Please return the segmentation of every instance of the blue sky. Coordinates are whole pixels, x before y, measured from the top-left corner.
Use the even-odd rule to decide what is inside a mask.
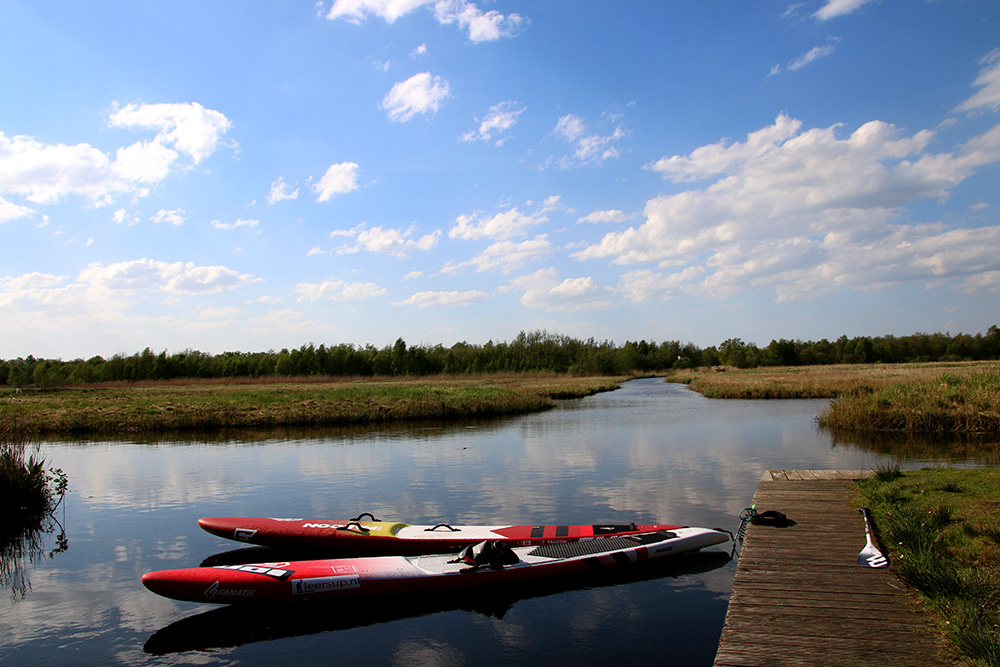
[[[77,358],[142,350],[257,351],[312,344],[427,344],[511,340],[519,331],[541,329],[585,339],[689,341],[704,347],[735,337],[765,345],[773,338],[812,339],[925,332],[982,332],[1000,321],[1000,8],[996,0],[827,0],[700,3],[467,0],[326,0],[322,2],[77,3],[0,1],[0,358]]]

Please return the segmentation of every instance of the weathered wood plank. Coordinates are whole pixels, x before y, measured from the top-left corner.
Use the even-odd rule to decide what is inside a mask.
[[[919,614],[891,569],[876,570],[858,567],[856,557],[864,543],[864,525],[859,513],[849,504],[848,484],[870,473],[864,471],[770,470],[763,474],[753,500],[758,511],[775,510],[784,513],[792,523],[786,527],[748,525],[737,566],[733,589],[715,661],[716,667],[731,667],[823,665],[925,665],[929,667],[951,664],[926,619]]]

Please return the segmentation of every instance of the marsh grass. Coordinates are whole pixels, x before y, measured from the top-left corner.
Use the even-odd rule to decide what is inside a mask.
[[[821,425],[828,428],[897,431],[990,434],[1000,433],[1000,371],[995,366],[960,375],[950,373],[926,380],[892,384],[874,392],[856,391],[837,398],[820,420]]]
[[[283,382],[180,382],[80,387],[22,392],[10,406],[34,433],[123,433],[252,428],[298,427],[378,423],[412,420],[474,418],[540,411],[554,406],[554,398],[580,397],[617,388],[625,378],[588,378],[548,375],[389,379],[327,378],[323,381],[287,379]]]
[[[66,476],[61,470],[47,466],[24,423],[11,410],[0,407],[0,513],[0,587],[11,590],[13,598],[24,597],[30,587],[24,565],[25,561],[35,561],[42,556],[42,535],[53,530],[58,524],[53,515],[54,510],[58,507],[67,489]],[[57,539],[59,545],[57,551],[66,549],[64,530]]]
[[[770,368],[714,372],[706,370],[680,371],[668,377],[668,381],[685,382],[694,390],[709,398],[765,399],[772,398],[834,398],[829,409],[819,417],[819,425],[834,432],[885,431],[928,433],[1000,434],[1000,366],[995,362],[947,362],[937,363],[886,365],[848,365]]]
[[[955,470],[940,468],[906,472],[891,479],[881,479],[877,476],[857,482],[855,502],[871,507],[877,531],[889,554],[893,569],[927,604],[939,627],[965,656],[986,665],[1000,665],[1000,528],[997,517],[1000,506],[1000,469]]]

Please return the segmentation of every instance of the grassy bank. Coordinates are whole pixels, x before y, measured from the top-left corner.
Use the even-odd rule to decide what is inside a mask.
[[[69,434],[139,432],[255,427],[308,426],[390,422],[404,420],[481,417],[531,412],[550,408],[555,398],[580,397],[617,388],[625,378],[532,375],[442,378],[398,379],[276,378],[253,382],[190,381],[163,383],[122,384],[25,391],[5,397],[0,409],[18,417],[32,433]]]
[[[983,369],[962,375],[947,373],[927,381],[892,384],[877,391],[859,390],[834,400],[828,412],[819,418],[822,426],[833,429],[856,429],[890,431],[959,433],[994,435],[1000,433],[1000,371]]]
[[[895,573],[916,592],[923,607],[932,614],[939,628],[962,654],[980,664],[1000,666],[1000,513],[1000,468],[974,470],[930,469],[903,473],[883,470],[874,478],[857,482],[856,503],[871,508],[882,544],[886,547]]]
[[[811,366],[740,370],[736,369],[680,371],[668,377],[668,381],[687,383],[694,390],[710,398],[767,399],[790,398],[835,398],[828,412],[820,416],[820,425],[838,431],[890,431],[993,434],[1000,433],[1000,365],[994,362],[945,362],[924,364]]]

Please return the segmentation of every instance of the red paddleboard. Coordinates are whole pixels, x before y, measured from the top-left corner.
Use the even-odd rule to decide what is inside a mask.
[[[459,553],[408,557],[386,556],[268,563],[168,570],[148,573],[141,578],[148,590],[163,596],[186,601],[220,603],[317,599],[348,599],[372,596],[422,594],[478,587],[513,584],[613,568],[699,549],[728,541],[729,537],[725,532],[701,528],[688,527],[604,539],[511,548],[500,542],[483,542]]]
[[[351,520],[215,517],[201,518],[198,522],[203,529],[220,537],[262,546],[323,549],[341,554],[360,555],[417,555],[455,552],[470,545],[485,541],[501,541],[513,547],[573,542],[654,532],[660,530],[672,531],[682,526],[659,524],[528,526],[503,525],[489,526],[413,525],[397,522],[375,520],[370,513]],[[367,516],[372,520],[360,520]]]

